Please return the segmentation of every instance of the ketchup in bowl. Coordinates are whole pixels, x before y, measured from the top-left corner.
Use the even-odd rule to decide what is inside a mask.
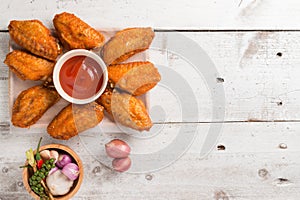
[[[83,49],[74,49],[76,50],[71,50],[62,55],[57,61],[54,68],[53,75],[53,79],[54,85],[59,94],[66,100],[72,103],[79,104],[85,104],[94,101],[101,96],[105,89],[107,84],[108,79],[108,75],[105,63],[103,61],[97,54],[91,51]]]
[[[95,95],[100,89],[103,83],[103,72],[100,65],[92,58],[85,56],[74,56],[66,61],[62,66],[60,71],[59,78],[60,83],[62,88],[68,95],[78,99],[84,99],[89,98]]]

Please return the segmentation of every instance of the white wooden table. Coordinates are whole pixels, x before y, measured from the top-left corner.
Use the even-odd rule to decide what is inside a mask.
[[[22,172],[18,167],[23,164],[25,156],[24,152],[30,147],[34,147],[40,135],[44,137],[43,144],[57,142],[68,145],[78,153],[84,162],[85,177],[81,188],[73,199],[156,199],[213,199],[218,200],[239,199],[299,199],[300,195],[300,113],[300,87],[299,83],[300,67],[300,34],[299,30],[300,12],[300,5],[298,1],[292,0],[281,1],[277,0],[212,0],[200,1],[196,0],[184,1],[109,0],[105,1],[89,0],[90,1],[77,0],[71,1],[3,0],[0,9],[0,57],[3,62],[8,51],[9,36],[7,30],[8,22],[13,19],[38,19],[51,28],[54,14],[64,11],[72,12],[94,27],[110,29],[138,26],[152,26],[156,31],[156,38],[166,38],[177,30],[184,36],[193,40],[207,53],[217,68],[216,83],[223,86],[225,93],[225,118],[221,121],[211,121],[211,102],[207,100],[210,94],[206,87],[197,82],[197,77],[192,72],[187,76],[196,83],[193,87],[199,106],[199,119],[189,121],[177,119],[175,115],[170,115],[167,121],[161,122],[154,117],[155,126],[166,125],[170,131],[188,124],[197,125],[199,135],[206,132],[211,125],[218,123],[223,124],[219,138],[209,155],[203,158],[198,153],[202,140],[197,138],[189,150],[173,164],[165,168],[151,172],[134,174],[128,173],[117,173],[102,165],[88,153],[78,138],[67,141],[58,141],[50,138],[44,130],[13,131],[9,115],[8,67],[1,62],[0,67],[0,138],[1,142],[0,161],[0,200],[31,199],[22,184]],[[172,54],[158,54],[149,52],[149,59],[154,62],[161,62],[178,70],[188,68],[188,64]],[[160,92],[151,97],[151,101],[170,111],[170,105]]]

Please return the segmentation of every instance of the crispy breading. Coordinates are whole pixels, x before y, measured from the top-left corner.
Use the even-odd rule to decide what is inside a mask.
[[[40,86],[35,86],[28,89],[20,93],[15,102],[14,103],[12,113],[12,117],[11,121],[14,126],[22,127],[23,128],[28,127],[36,123],[49,108],[59,101],[60,97],[58,93],[55,90],[44,87],[39,85]]]
[[[12,72],[14,72],[20,79],[25,80],[45,80],[52,75],[53,70],[54,66],[54,63],[42,58],[37,57],[26,52],[18,50],[15,50],[7,54],[6,58],[4,62],[7,66],[8,65]]]
[[[102,121],[104,115],[103,112],[104,111],[103,107],[95,102],[81,105],[74,104],[70,104],[60,111],[60,112],[52,121],[47,128],[47,132],[54,138],[63,140],[67,140],[90,128],[94,127]]]
[[[50,60],[55,61],[57,57],[62,51],[57,41],[51,34],[49,29],[43,25],[41,21],[35,20],[24,20],[22,21],[12,20],[8,27],[10,36],[16,43],[29,51],[34,54]]]
[[[115,121],[127,127],[140,131],[145,130],[149,130],[152,126],[152,122],[144,104],[141,100],[129,94],[125,93],[120,93],[115,90],[114,91],[106,90],[100,97],[97,102],[104,106],[105,110],[110,116]]]
[[[102,52],[101,50],[101,55],[104,61],[107,65],[120,63],[126,60],[130,57],[137,53],[145,50],[148,49],[154,37],[154,33],[152,29],[150,28],[129,28],[120,31],[116,33],[116,35],[109,40],[103,47]]]
[[[160,81],[161,77],[156,67],[150,62],[130,62],[132,63],[119,64],[111,65],[107,67],[109,80],[114,83],[115,86],[128,92],[134,95],[140,95],[144,94],[151,89]]]
[[[91,49],[93,48],[102,46],[105,40],[104,36],[102,34],[91,27],[79,18],[74,15],[69,13],[63,12],[63,13],[55,15],[53,22],[55,28],[61,41],[65,48],[70,49]]]

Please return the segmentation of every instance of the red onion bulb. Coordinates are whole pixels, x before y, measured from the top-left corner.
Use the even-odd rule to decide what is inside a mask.
[[[66,176],[71,180],[73,181],[77,179],[79,175],[80,171],[79,173],[79,168],[76,164],[72,163],[69,163],[65,165],[62,170],[62,173]]]
[[[68,155],[66,154],[60,154],[56,163],[56,166],[60,168],[62,168],[66,165],[72,162],[72,158]]]
[[[105,144],[105,149],[108,156],[112,158],[127,158],[130,153],[131,149],[129,145],[125,142],[119,139],[115,139],[109,142],[110,143]]]

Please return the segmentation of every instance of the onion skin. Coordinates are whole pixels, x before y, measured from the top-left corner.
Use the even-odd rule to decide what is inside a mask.
[[[115,139],[109,142],[110,143],[105,144],[105,149],[108,156],[112,158],[125,158],[129,156],[131,149],[129,145],[125,142],[119,139]]]
[[[116,158],[112,161],[112,165],[115,171],[122,172],[126,171],[130,168],[131,164],[131,159],[128,157],[124,158]]]
[[[58,167],[55,167],[50,170],[48,175],[51,175],[58,170],[59,170]]]
[[[79,175],[79,167],[75,164],[73,163],[69,163],[63,167],[62,172],[62,173],[66,176],[71,180],[73,181],[77,179]]]
[[[56,163],[56,166],[60,168],[62,168],[66,165],[72,162],[72,159],[69,155],[65,154],[61,154],[61,156],[60,154]]]

